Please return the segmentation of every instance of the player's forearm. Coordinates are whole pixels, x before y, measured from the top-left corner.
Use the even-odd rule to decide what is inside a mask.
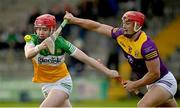
[[[38,44],[36,47],[27,48],[25,45],[25,56],[27,59],[31,59],[37,55],[39,53],[40,49],[38,48]]]
[[[99,27],[100,27],[100,23],[98,22],[96,22],[92,20],[87,19],[83,19],[75,17],[74,18],[71,22],[73,24],[79,25],[80,26],[86,29],[93,31]]]
[[[144,87],[142,86],[148,85],[152,83],[158,79],[159,79],[160,75],[160,72],[148,72],[144,77],[136,81],[135,82],[136,86],[139,88],[140,87]]]
[[[104,73],[109,76],[110,76],[111,72],[110,74],[110,69],[109,69],[99,62],[93,58],[92,58],[88,56],[83,52],[80,50],[78,48],[73,56],[77,59],[86,64],[89,65],[99,71]]]
[[[93,58],[89,58],[91,57],[88,58],[90,59],[85,62],[87,63],[92,67],[99,71],[104,73],[105,74],[109,76],[110,74],[110,69],[109,69],[105,66]]]

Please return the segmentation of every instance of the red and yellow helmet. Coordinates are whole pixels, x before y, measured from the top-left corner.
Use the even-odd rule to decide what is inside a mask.
[[[122,17],[122,20],[129,21],[131,21],[135,22],[141,26],[143,26],[145,19],[145,17],[143,13],[136,11],[130,11],[126,12]]]
[[[36,27],[41,26],[45,26],[49,28],[53,28],[51,27],[55,28],[57,23],[56,22],[55,16],[48,14],[44,14],[36,18],[35,22],[34,23],[35,28]]]
[[[141,12],[135,11],[128,11],[122,16],[122,20],[125,21],[127,21],[134,22],[134,30],[135,32],[139,31],[142,27],[144,23],[145,19],[144,13],[143,15]]]

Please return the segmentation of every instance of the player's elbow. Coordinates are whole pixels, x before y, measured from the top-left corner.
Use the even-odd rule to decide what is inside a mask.
[[[28,59],[32,59],[32,56],[29,54],[25,54],[25,58]]]
[[[25,56],[26,59],[31,59],[31,57],[29,56]]]

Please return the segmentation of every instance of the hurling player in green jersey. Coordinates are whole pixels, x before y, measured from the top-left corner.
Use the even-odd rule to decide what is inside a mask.
[[[137,106],[140,107],[155,107],[159,106],[166,107],[176,107],[177,105],[176,101],[174,97],[175,94],[177,90],[177,84],[176,80],[173,75],[167,68],[162,61],[157,48],[155,44],[152,39],[148,36],[147,36],[145,32],[141,30],[145,20],[145,16],[140,12],[136,11],[127,11],[122,17],[122,27],[114,27],[91,20],[74,17],[71,13],[67,12],[64,18],[68,20],[69,23],[78,25],[89,30],[94,31],[116,40],[119,45],[121,48],[126,58],[132,69],[132,72],[135,72],[138,78],[138,80],[134,81],[128,81],[124,82],[124,87],[127,91],[131,92],[135,92],[136,91],[140,88],[144,86],[147,86],[148,91],[138,103]]]
[[[63,38],[63,37],[59,36],[55,41],[55,53],[53,54],[50,53],[47,47],[47,43],[43,41],[47,38],[56,30],[56,20],[54,16],[49,14],[45,14],[36,18],[34,25],[35,29],[35,34],[30,34],[25,36],[26,44],[24,49],[25,51],[25,56],[27,59],[31,59],[33,64],[34,70],[34,75],[32,81],[40,84],[42,88],[42,92],[45,97],[44,101],[41,103],[40,107],[71,107],[71,105],[69,99],[70,94],[72,90],[72,82],[70,74],[65,63],[64,64],[65,57],[65,53],[66,53],[75,58],[88,65],[89,65],[99,71],[112,78],[117,77],[119,76],[117,71],[115,70],[111,70],[107,68],[102,64],[93,58],[90,57],[68,41]]]

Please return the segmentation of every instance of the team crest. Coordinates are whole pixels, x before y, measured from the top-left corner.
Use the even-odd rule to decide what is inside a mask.
[[[120,41],[120,44],[124,47],[126,47],[123,42]]]
[[[132,49],[129,45],[128,47],[128,53],[131,53],[132,51]]]
[[[139,52],[138,51],[137,49],[134,53],[136,54],[133,56],[138,57]]]

